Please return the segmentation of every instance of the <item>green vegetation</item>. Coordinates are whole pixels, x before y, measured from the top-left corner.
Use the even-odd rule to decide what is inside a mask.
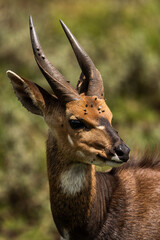
[[[137,151],[143,152],[146,147],[160,146],[160,38],[159,34],[160,30],[160,0],[154,0],[113,0],[76,0],[48,0],[44,1],[40,0],[22,0],[6,1],[0,0],[0,6],[0,91],[0,240],[14,239],[19,240],[52,240],[57,239],[56,231],[52,221],[50,209],[45,157],[45,140],[47,136],[47,128],[40,117],[34,116],[25,110],[17,100],[5,72],[10,69],[27,78],[39,84],[49,91],[50,89],[35,63],[30,43],[28,27],[28,15],[32,16],[43,47],[49,59],[75,86],[80,74],[80,70],[71,48],[57,20],[62,19],[68,26],[91,57],[100,71],[104,80],[106,100],[114,115],[113,124],[115,128],[119,130],[119,134],[131,148],[132,154]]]

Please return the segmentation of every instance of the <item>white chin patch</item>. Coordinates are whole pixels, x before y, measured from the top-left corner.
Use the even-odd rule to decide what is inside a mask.
[[[112,157],[111,160],[122,163],[122,162],[119,158],[117,154],[114,154],[116,155]]]
[[[85,168],[84,164],[76,163],[75,165],[74,163],[72,167],[71,165],[71,168],[63,172],[62,173],[60,179],[60,184],[63,191],[65,193],[69,195],[73,195],[79,192],[80,192],[84,185],[86,180],[86,166]]]
[[[116,153],[115,156],[114,155],[111,159],[111,161],[106,161],[106,165],[113,167],[117,167],[121,165],[123,163],[122,159],[121,161]]]

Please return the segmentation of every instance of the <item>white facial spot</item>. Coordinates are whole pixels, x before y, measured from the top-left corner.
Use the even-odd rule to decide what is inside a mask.
[[[84,158],[85,156],[85,154],[81,151],[78,150],[76,153],[78,156]]]
[[[73,141],[69,134],[68,135],[68,141],[72,147],[74,145]]]
[[[101,125],[102,126],[98,126],[95,128],[102,130],[106,129],[105,128],[105,126]]]
[[[60,179],[60,184],[63,191],[65,193],[69,195],[73,195],[77,193],[78,192],[80,192],[84,185],[86,180],[86,166],[85,166],[82,164],[77,163],[72,166],[72,167],[61,174]]]

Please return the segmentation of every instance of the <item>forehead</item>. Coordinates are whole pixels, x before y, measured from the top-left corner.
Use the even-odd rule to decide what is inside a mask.
[[[100,99],[95,96],[87,96],[81,95],[82,99],[83,100],[73,101],[72,101],[66,104],[66,109],[67,117],[69,118],[73,116],[79,119],[83,119],[87,122],[93,125],[99,125],[99,121],[101,118],[105,118],[106,119],[111,123],[112,118],[112,114],[110,110],[106,104],[104,99]]]

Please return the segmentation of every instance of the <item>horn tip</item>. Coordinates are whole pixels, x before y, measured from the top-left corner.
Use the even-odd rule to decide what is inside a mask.
[[[30,30],[34,29],[34,25],[32,16],[30,14],[29,19],[29,24]]]
[[[33,24],[33,20],[31,14],[29,17],[29,22],[31,26]]]
[[[59,20],[61,25],[63,28],[63,30],[66,26],[62,20],[61,19]]]
[[[70,37],[72,36],[73,38],[73,35],[72,34],[68,28],[62,20],[60,20],[61,25],[65,33],[69,40],[70,42]]]
[[[61,22],[59,23],[64,24],[64,22],[60,19],[58,20]]]

